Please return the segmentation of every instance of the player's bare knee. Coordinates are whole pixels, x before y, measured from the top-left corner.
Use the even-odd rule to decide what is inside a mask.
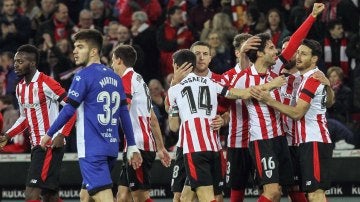
[[[307,197],[309,202],[326,202],[325,192],[322,190],[317,190],[314,192],[308,193],[308,196]]]
[[[38,188],[26,187],[25,194],[24,192],[25,196],[25,200],[39,200],[40,198],[41,193],[41,189]]]
[[[174,192],[173,201],[174,202],[180,202],[181,193],[179,192]]]

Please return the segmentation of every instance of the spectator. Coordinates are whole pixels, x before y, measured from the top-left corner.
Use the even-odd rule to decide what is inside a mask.
[[[120,25],[117,21],[111,21],[108,26],[107,31],[107,32],[104,36],[104,46],[107,46],[108,44],[112,44],[113,46],[117,44],[118,43],[119,35],[120,37],[119,33],[123,33],[123,35],[126,39],[122,40],[125,41],[129,38],[128,33],[127,27],[126,29],[122,29],[122,31],[118,32]]]
[[[2,84],[1,95],[9,95],[13,96],[14,100],[13,98],[14,103],[17,103],[17,101],[15,97],[15,88],[18,81],[18,78],[14,70],[14,62],[13,57],[14,59],[14,54],[10,52],[4,52],[0,53],[0,67],[2,71],[1,74],[4,80],[4,83]]]
[[[100,0],[92,0],[90,3],[90,9],[93,15],[93,18],[95,27],[99,27],[104,34],[106,34],[108,29],[109,23],[114,20],[112,16],[111,15],[111,11],[106,9],[104,2]]]
[[[91,11],[86,9],[84,9],[79,13],[79,17],[78,24],[74,26],[72,30],[73,30],[73,34],[74,34],[83,29],[96,29],[100,31],[103,31],[96,27],[95,26],[93,22],[93,16]]]
[[[19,46],[29,41],[31,34],[31,25],[30,20],[26,17],[19,14],[16,10],[15,0],[2,0],[2,13],[0,16],[0,52],[5,51],[10,51],[14,53]]]
[[[37,5],[37,0],[20,0],[20,5],[19,9],[18,9],[21,14],[29,18],[31,22],[31,27],[32,31],[31,38],[33,38],[35,34],[37,26],[36,27],[35,19],[38,14],[41,10],[40,9]]]
[[[266,33],[270,34],[272,42],[273,42],[275,46],[279,49],[281,49],[282,46],[282,42],[285,37],[290,35],[290,33],[287,29],[284,23],[284,21],[279,10],[277,9],[270,9],[267,14],[266,21]]]
[[[330,67],[327,71],[327,77],[329,78],[331,87],[334,90],[335,94],[335,102],[333,106],[329,108],[328,107],[327,114],[329,118],[331,118],[335,119],[343,123],[343,124],[347,124],[350,123],[350,116],[352,109],[352,90],[347,86],[343,83],[344,76],[343,71],[340,67],[334,66]]]
[[[340,66],[343,71],[343,75],[345,79],[349,79],[350,73],[349,60],[345,52],[348,43],[348,39],[344,36],[344,31],[343,26],[341,21],[337,20],[333,20],[329,22],[328,27],[328,32],[327,37],[324,38],[324,59],[326,68],[328,68],[332,66]]]
[[[348,127],[336,119],[328,118],[327,121],[328,128],[332,142],[334,142],[335,148],[333,149],[339,150],[354,149],[354,144],[356,144],[355,139],[356,139],[352,131],[348,129]]]
[[[293,33],[305,20],[310,13],[311,13],[312,7],[315,1],[316,0],[303,0],[305,1],[301,4],[292,8],[288,22],[288,27],[289,31]],[[314,24],[310,30],[307,36],[307,38],[316,40],[317,41],[322,41],[325,33],[325,25],[318,19]]]
[[[212,19],[214,15],[220,11],[220,6],[217,1],[211,0],[202,0],[200,4],[192,8],[189,13],[189,25],[193,31],[194,33],[195,39],[199,40],[201,32],[202,31],[204,27],[204,23],[208,20]]]
[[[258,9],[256,7],[252,6],[250,6],[249,8],[248,6],[246,17],[246,23],[243,27],[242,32],[244,33],[248,33],[252,35],[254,35],[263,32],[265,29],[265,18],[262,13],[260,13]]]
[[[227,48],[230,48],[233,39],[237,33],[237,30],[233,26],[231,21],[228,15],[224,13],[216,13],[213,18],[209,20],[204,23],[204,27],[201,33],[200,39],[201,41],[205,41],[209,38],[209,34],[212,32],[216,32],[222,40],[222,41]]]
[[[131,30],[133,37],[133,43],[139,46],[146,54],[144,54],[144,68],[142,69],[139,67],[135,67],[135,69],[138,73],[142,75],[145,82],[148,83],[151,79],[155,78],[160,79],[159,62],[159,51],[157,47],[156,36],[156,28],[148,23],[147,24],[148,19],[147,14],[143,11],[138,11],[133,13],[132,18],[132,25]]]
[[[72,51],[70,47],[70,42],[66,39],[60,39],[55,45],[52,41],[51,38],[48,34],[44,34],[44,39],[43,48],[41,51],[41,57],[40,64],[38,70],[54,78],[58,82],[59,82],[64,89],[68,90],[70,86],[72,78],[72,75],[67,78],[61,78],[63,74],[67,74],[70,70],[71,72],[75,66],[74,62],[70,58],[69,56]]]
[[[61,3],[58,3],[55,7],[53,17],[49,20],[40,25],[36,35],[35,42],[38,45],[43,43],[44,41],[44,37],[43,39],[44,34],[49,34],[50,37],[51,35],[51,40],[54,45],[57,42],[62,39],[66,39],[70,40],[70,38],[73,26],[74,26],[68,15],[68,8],[65,4]]]
[[[352,34],[356,34],[359,30],[359,21],[360,19],[359,4],[358,2],[356,6],[355,4],[356,0],[341,0],[338,5],[337,11],[338,15],[338,17],[340,17],[346,33],[350,35],[350,33]]]
[[[36,27],[36,30],[40,25],[46,21],[50,20],[52,16],[52,12],[53,12],[56,5],[56,0],[41,0],[41,6],[40,10],[36,15],[34,19]]]
[[[353,97],[354,111],[359,113],[360,109],[360,29],[355,35],[350,38],[350,41],[347,47],[346,52],[347,56],[352,59],[351,65],[352,71],[351,80],[353,92]]]
[[[103,56],[101,59],[103,63],[109,64],[109,61],[111,58],[113,50],[119,45],[125,44],[128,45],[132,45],[136,51],[137,53],[137,60],[136,60],[134,69],[137,70],[138,68],[142,69],[144,64],[144,51],[137,45],[133,44],[133,40],[129,29],[126,27],[122,25],[118,25],[117,32],[117,41],[114,43],[110,43],[104,44],[103,49]]]
[[[165,76],[173,72],[172,59],[172,55],[176,50],[189,48],[191,44],[194,40],[192,33],[184,23],[182,15],[182,11],[180,7],[176,6],[172,6],[168,11],[167,15],[167,19],[159,28],[157,32],[157,43],[160,50],[160,65],[161,73]]]
[[[148,16],[150,25],[151,24],[157,24],[158,19],[161,15],[162,11],[160,4],[158,0],[146,0],[148,1],[140,0],[117,0],[116,6],[118,9],[120,14],[119,17],[119,22],[123,25],[127,27],[131,27],[131,22],[132,14],[137,11],[144,11]]]
[[[231,59],[231,52],[229,48],[224,44],[226,44],[221,36],[218,32],[214,31],[212,31],[208,36],[208,37],[207,41],[211,48],[211,54],[212,58],[209,67],[211,71],[217,74],[221,74],[225,72],[231,68],[234,65]]]

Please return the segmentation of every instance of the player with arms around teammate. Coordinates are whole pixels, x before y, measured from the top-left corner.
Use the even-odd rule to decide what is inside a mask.
[[[120,45],[114,50],[112,58],[112,66],[114,70],[122,79],[123,84],[129,107],[130,116],[133,126],[136,144],[140,151],[143,159],[143,162],[140,168],[134,169],[126,163],[125,164],[120,175],[120,184],[119,182],[117,201],[127,201],[131,198],[128,193],[130,188],[131,194],[134,201],[143,201],[148,202],[152,201],[149,194],[150,184],[150,171],[157,152],[164,166],[169,167],[171,162],[171,159],[163,144],[162,136],[159,124],[156,116],[152,108],[151,100],[148,87],[140,75],[134,71],[133,67],[137,58],[137,54],[134,48],[128,45]],[[126,155],[124,155],[124,162],[126,162]]]
[[[186,173],[193,191],[195,191],[200,202],[204,202],[215,201],[214,190],[214,186],[216,186],[222,181],[219,151],[221,148],[217,131],[211,127],[212,121],[216,116],[217,102],[217,95],[220,94],[229,98],[235,99],[240,98],[245,98],[247,94],[244,90],[234,89],[229,90],[225,87],[215,82],[209,77],[198,76],[194,73],[188,73],[181,82],[171,87],[168,92],[170,108],[169,126],[172,131],[176,131],[180,129],[180,135],[183,140],[183,150]],[[194,67],[196,63],[196,58],[195,54],[188,50],[180,50],[173,54],[174,64],[176,68],[181,67],[184,63],[189,63]]]
[[[323,84],[312,76],[316,73],[320,71],[316,65],[322,53],[322,49],[320,44],[313,40],[307,40],[305,39],[297,51],[296,58],[296,66],[303,78],[298,89],[296,96],[296,104],[293,106],[286,105],[271,98],[268,93],[259,89],[255,88],[251,90],[252,95],[259,100],[274,108],[282,113],[295,120],[296,134],[295,140],[299,143],[299,157],[301,176],[301,189],[307,193],[309,202],[318,201],[326,201],[325,192],[330,186],[330,171],[332,155],[332,148],[331,141],[326,124],[326,105],[331,105],[333,102],[327,102],[327,99],[333,100],[334,96],[333,92],[328,90],[329,86]]]
[[[69,103],[61,110],[60,114],[41,141],[43,147],[51,138],[56,130],[59,128],[77,111],[77,143],[79,162],[83,180],[83,187],[80,194],[83,202],[88,199],[82,197],[89,194],[94,201],[113,201],[112,186],[112,182],[110,173],[117,159],[119,148],[119,136],[118,132],[119,122],[119,117],[125,133],[128,146],[127,157],[136,170],[141,164],[142,160],[139,151],[136,147],[125,95],[121,79],[113,70],[100,63],[100,53],[103,39],[101,33],[95,30],[84,30],[75,34],[74,39],[75,50],[73,51],[76,65],[85,67],[75,75],[68,94],[69,98]]]
[[[39,58],[39,50],[35,47],[31,45],[23,45],[18,48],[14,58],[14,64],[15,72],[18,76],[24,78],[16,85],[16,94],[19,105],[20,116],[13,126],[4,135],[0,137],[1,143],[0,147],[4,146],[7,140],[28,129],[30,133],[31,148],[31,161],[26,182],[25,197],[26,201],[40,202],[40,194],[42,197],[43,201],[57,201],[58,197],[59,179],[62,159],[64,154],[63,148],[64,142],[64,136],[69,134],[74,123],[75,117],[63,128],[59,131],[54,131],[56,134],[52,142],[53,146],[44,151],[40,146],[40,140],[46,133],[50,126],[54,121],[58,114],[59,104],[65,105],[66,97],[66,91],[60,85],[60,84],[50,77],[37,70]]]

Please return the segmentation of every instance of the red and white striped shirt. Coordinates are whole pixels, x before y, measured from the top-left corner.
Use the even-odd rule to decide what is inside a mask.
[[[254,99],[249,99],[244,101],[245,103],[249,114],[250,134],[250,141],[259,140],[269,139],[280,136],[284,135],[283,127],[280,116],[280,112],[265,104]],[[254,65],[250,66],[252,67],[247,68],[241,72],[233,79],[232,84],[233,87],[243,89],[248,88],[252,86],[261,85],[269,82],[278,76],[268,68],[266,74],[258,74],[258,73]],[[270,93],[272,97],[278,101],[281,101],[280,92],[278,89],[273,89]]]
[[[204,151],[219,151],[221,147],[218,136],[217,131],[212,130],[210,126],[212,119],[215,118],[218,103],[217,98],[218,93],[224,96],[228,93],[227,88],[212,80],[211,78],[198,76],[193,73],[190,73],[179,83],[173,86],[168,90],[168,94],[170,107],[178,106],[180,119],[181,119],[180,132],[179,136],[183,138],[183,154],[188,153]]]
[[[285,74],[287,83],[280,88],[281,96],[283,104],[285,104],[291,106],[295,106],[296,104],[296,97],[298,90],[299,87],[302,80],[302,77],[299,72],[297,72],[293,74]],[[284,126],[284,129],[286,133],[287,137],[288,145],[293,146],[297,145],[298,142],[296,134],[295,135],[296,130],[295,123],[296,121],[289,117],[283,114],[282,113],[282,118]]]
[[[229,83],[227,79],[223,77],[223,75],[218,74],[214,73],[209,70],[206,76],[206,77],[210,78],[216,82],[220,83],[222,85],[227,85]],[[225,106],[220,103],[223,102],[227,99],[218,95],[218,103],[217,114],[220,114],[225,112]],[[183,143],[183,139],[182,134],[180,131],[179,136],[176,146],[178,147],[182,147]]]
[[[122,76],[122,80],[124,88],[128,103],[131,104],[129,111],[135,137],[135,141],[138,148],[144,151],[156,151],[156,146],[150,124],[151,111],[152,105],[148,87],[141,76],[132,69],[134,68],[127,68]]]
[[[297,100],[301,99],[309,103],[310,107],[304,116],[299,120],[296,123],[297,130],[296,133],[298,137],[299,143],[312,142],[316,142],[331,143],[330,136],[327,127],[327,120],[325,115],[326,111],[326,101],[327,95],[325,86],[315,79],[311,77],[312,74],[320,70],[317,68],[309,71],[303,75],[303,79],[298,90],[297,95]]]
[[[59,103],[65,106],[66,92],[57,81],[41,72],[37,71],[28,85],[23,78],[16,87],[16,94],[19,105],[20,116],[13,126],[6,132],[11,137],[12,137],[23,132],[25,129],[29,128],[30,136],[30,140],[33,147],[40,144],[41,137],[45,134],[57,117],[59,113]],[[74,123],[75,117],[65,125],[59,132],[65,135],[69,134]]]
[[[227,142],[227,147],[232,148],[248,148],[249,140],[249,121],[248,112],[244,100],[240,99],[235,100],[228,100],[230,112],[229,128],[229,132]],[[223,74],[223,77],[230,81],[238,74],[242,71],[238,63],[235,67],[229,70]]]

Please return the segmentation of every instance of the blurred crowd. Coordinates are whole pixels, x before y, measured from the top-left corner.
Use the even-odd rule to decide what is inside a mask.
[[[167,125],[167,114],[164,108],[164,101],[172,76],[172,54],[177,50],[187,48],[195,41],[206,41],[212,48],[212,60],[209,66],[211,71],[221,74],[235,66],[236,62],[232,42],[235,35],[242,33],[255,34],[265,32],[269,33],[274,44],[280,49],[282,40],[293,33],[311,12],[314,0],[146,0],[1,0],[0,5],[0,112],[1,132],[5,131],[15,122],[19,115],[15,91],[15,86],[19,80],[13,68],[13,59],[16,49],[21,45],[28,43],[34,44],[42,50],[38,70],[51,76],[61,84],[64,88],[68,89],[73,76],[81,67],[75,66],[72,53],[73,47],[71,37],[78,31],[84,29],[97,29],[103,33],[104,41],[101,60],[105,64],[111,65],[111,52],[118,44],[130,44],[137,50],[138,58],[134,68],[142,76],[149,87],[155,112],[160,123],[166,146],[170,151],[177,140],[177,135],[170,132]],[[328,125],[336,149],[351,149],[360,146],[360,59],[359,0],[321,0],[325,5],[325,11],[320,15],[306,38],[315,39],[323,45],[323,57],[318,66],[328,77],[336,94],[336,103],[328,111]],[[1,151],[12,153],[29,151],[27,131],[17,136]],[[76,135],[67,138],[67,152],[76,152]]]

